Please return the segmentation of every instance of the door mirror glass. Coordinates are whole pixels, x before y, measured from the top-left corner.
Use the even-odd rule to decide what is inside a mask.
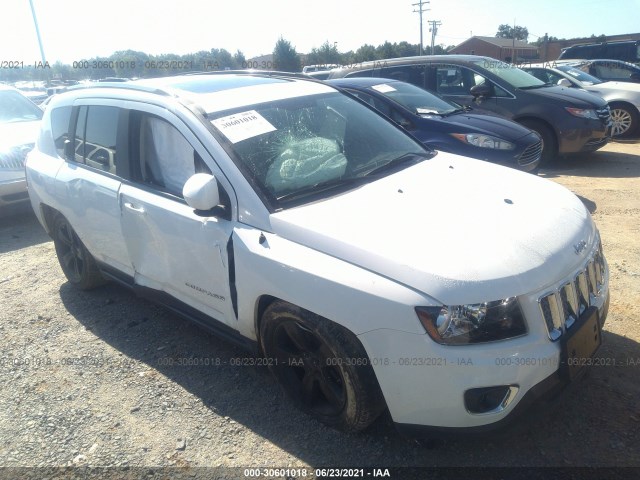
[[[217,181],[213,175],[203,173],[199,173],[190,177],[186,182],[183,188],[183,195],[188,205],[196,210],[207,211],[212,209],[219,205],[220,201],[219,191]]]
[[[572,86],[571,82],[567,79],[563,78],[564,79],[560,79],[557,83],[558,86],[565,87],[570,87]]]

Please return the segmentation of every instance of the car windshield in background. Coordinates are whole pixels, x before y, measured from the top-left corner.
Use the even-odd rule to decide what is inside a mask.
[[[32,102],[16,91],[7,90],[5,91],[0,91],[0,123],[27,122],[40,120],[44,112]]]
[[[525,89],[540,88],[548,85],[546,83],[518,68],[510,64],[495,60],[479,59],[473,62],[473,63],[489,71],[514,87],[514,88]]]
[[[370,88],[390,98],[410,110],[420,114],[447,114],[462,109],[459,105],[448,101],[440,97],[411,84],[400,82],[392,82],[375,85]]]
[[[603,82],[599,79],[575,67],[565,65],[561,65],[556,67],[560,70],[566,73],[580,82],[585,85],[595,85]]]
[[[342,94],[332,93],[279,100],[208,115],[211,123],[228,140],[227,147],[230,154],[240,162],[240,166],[275,208],[303,203],[319,195],[329,195],[361,184],[402,167],[432,157],[432,153],[375,112]]]

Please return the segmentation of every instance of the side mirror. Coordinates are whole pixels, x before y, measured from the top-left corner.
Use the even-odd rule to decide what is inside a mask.
[[[568,88],[572,87],[572,85],[570,81],[568,79],[564,78],[562,79],[560,79],[557,83],[558,86],[564,87],[568,87]]]
[[[630,75],[630,79],[635,82],[640,82],[640,73],[635,72]]]
[[[489,85],[485,84],[480,84],[482,85],[477,85],[473,86],[470,90],[470,94],[476,98],[489,96],[491,93],[491,88]]]
[[[183,188],[183,195],[188,205],[196,210],[205,211],[211,210],[219,205],[220,201],[220,197],[217,182],[213,175],[202,173],[197,173],[188,179]]]

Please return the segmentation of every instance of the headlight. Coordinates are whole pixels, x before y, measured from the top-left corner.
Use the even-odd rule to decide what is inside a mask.
[[[598,120],[599,118],[595,110],[591,109],[581,109],[577,108],[565,107],[566,110],[571,114],[577,117],[588,119]]]
[[[507,299],[476,304],[436,307],[416,307],[416,312],[421,323],[433,340],[441,344],[452,345],[472,344],[507,339],[526,334],[527,330],[519,304],[515,296]]]
[[[482,148],[505,150],[512,150],[516,147],[511,143],[499,138],[482,134],[450,134],[450,135],[466,144]]]

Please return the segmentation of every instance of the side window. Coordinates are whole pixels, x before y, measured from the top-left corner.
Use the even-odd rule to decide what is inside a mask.
[[[595,76],[600,78],[611,79],[625,79],[630,77],[630,72],[624,68],[619,67],[618,65],[612,62],[603,62],[597,63],[592,67],[595,71]]]
[[[111,173],[116,174],[116,150],[118,123],[120,109],[116,107],[102,106],[80,106],[75,132],[75,161]]]
[[[532,69],[527,71],[529,73],[538,79],[546,83],[550,83],[549,76],[548,72],[546,70],[542,69]]]
[[[51,112],[51,122],[52,136],[55,146],[56,151],[59,157],[64,158],[65,156],[65,144],[68,139],[68,134],[71,114],[72,110],[72,106],[66,106],[53,109]]]
[[[185,183],[195,172],[208,171],[207,167],[191,145],[174,126],[161,118],[150,115],[142,115],[140,119],[139,138],[139,180],[145,183],[182,198],[182,190]]]
[[[548,71],[547,74],[547,82],[553,85],[558,85],[559,81],[566,78],[554,72]]]
[[[425,89],[426,81],[426,77],[427,65],[414,64],[413,65],[409,65],[386,67],[381,69],[381,76],[384,77],[409,83]]]
[[[475,85],[474,73],[467,69],[466,68],[454,65],[438,65],[436,69],[436,86],[437,92],[446,95],[469,95],[470,88]]]
[[[349,92],[364,101],[377,110],[385,114],[385,115],[390,116],[392,112],[390,107],[386,104],[379,100],[373,96],[363,92],[351,90]]]

